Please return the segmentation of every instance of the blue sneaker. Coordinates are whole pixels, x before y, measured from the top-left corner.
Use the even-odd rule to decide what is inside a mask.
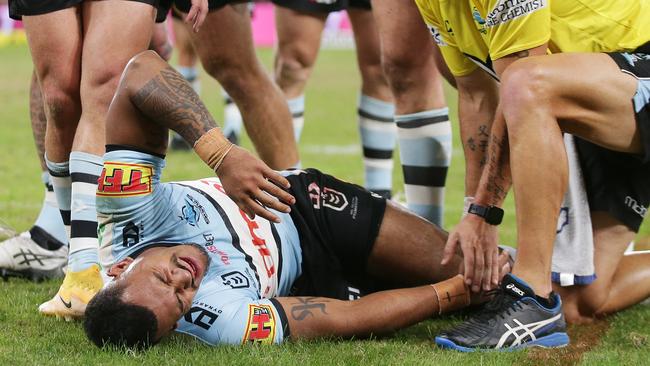
[[[569,344],[569,338],[566,332],[566,323],[563,316],[560,297],[555,293],[551,293],[550,300],[552,308],[540,304],[533,290],[522,280],[511,274],[507,274],[503,279],[499,289],[493,290],[494,296],[484,307],[480,312],[455,328],[440,335],[435,338],[436,344],[441,347],[466,352],[470,352],[478,350],[512,350],[530,347],[541,347],[546,348],[563,347]]]

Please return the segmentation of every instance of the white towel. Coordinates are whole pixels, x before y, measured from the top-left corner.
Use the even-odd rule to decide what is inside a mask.
[[[593,259],[594,249],[592,226],[589,206],[585,189],[583,176],[573,136],[569,134],[564,134],[564,142],[567,153],[569,169],[569,185],[562,204],[557,229],[557,234],[554,246],[552,262],[552,280],[562,286],[585,285],[592,282],[596,279]]]

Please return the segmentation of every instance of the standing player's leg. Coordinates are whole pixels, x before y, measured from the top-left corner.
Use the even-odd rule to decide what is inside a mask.
[[[405,188],[408,207],[415,212],[441,226],[444,200],[444,190],[447,171],[451,158],[451,126],[448,116],[448,112],[442,91],[441,77],[437,70],[432,56],[431,37],[419,19],[419,13],[413,1],[407,0],[372,0],[372,6],[380,36],[383,67],[394,97],[396,111],[395,120],[397,124],[401,160],[404,174]]]
[[[73,318],[82,316],[86,304],[103,285],[99,270],[97,227],[97,216],[95,206],[95,194],[97,181],[103,165],[106,115],[121,74],[128,60],[135,54],[148,48],[153,30],[155,10],[151,5],[133,1],[92,1],[81,4],[83,32],[83,45],[81,53],[81,71],[80,94],[82,112],[75,134],[71,152],[69,168],[72,183],[70,249],[67,273],[63,283],[55,297],[38,308],[44,314]]]
[[[245,127],[260,156],[272,169],[283,169],[295,166],[299,161],[297,148],[291,129],[291,116],[281,92],[269,77],[256,56],[253,44],[249,10],[245,4],[225,6],[210,12],[200,32],[191,34],[197,52],[206,71],[218,81],[233,99],[241,111]]]
[[[276,1],[275,13],[278,42],[278,47],[275,59],[275,81],[282,90],[287,100],[292,115],[293,125],[296,141],[300,139],[304,121],[305,100],[304,93],[305,87],[313,69],[320,47],[321,36],[323,31],[328,13],[305,13],[297,11],[285,6],[284,2]]]
[[[183,23],[182,16],[180,13],[172,9],[171,18],[175,41],[175,46],[177,53],[177,64],[176,69],[190,84],[196,93],[200,95],[201,87],[199,76],[199,71],[197,65],[198,61],[198,57],[192,44],[191,37],[188,30]],[[171,135],[170,150],[189,150],[191,148],[183,138],[172,130]]]
[[[34,72],[30,85],[30,114],[33,136],[42,171],[42,180],[45,187],[45,197],[39,214],[32,228],[17,236],[0,243],[0,273],[3,277],[12,275],[23,276],[37,280],[44,278],[54,278],[63,276],[62,268],[66,265],[68,249],[67,245],[68,239],[58,207],[44,157],[45,151],[45,135],[47,122],[42,95],[36,74]]]
[[[631,76],[621,72],[610,56],[603,54],[559,54],[522,60],[510,66],[502,78],[501,93],[501,103],[507,127],[510,150],[510,161],[517,213],[518,253],[513,273],[528,283],[538,296],[547,297],[551,291],[550,266],[558,215],[563,195],[566,189],[568,172],[567,159],[561,132],[567,132],[612,150],[636,154],[644,152],[631,101],[640,82]]]
[[[376,25],[368,2],[368,8],[350,7],[347,11],[350,17],[354,33],[356,46],[357,58],[362,81],[358,107],[359,127],[363,148],[365,176],[365,188],[387,198],[391,197],[392,186],[393,152],[395,147],[396,129],[394,122],[394,106],[392,102],[392,95],[381,66],[380,45]]]

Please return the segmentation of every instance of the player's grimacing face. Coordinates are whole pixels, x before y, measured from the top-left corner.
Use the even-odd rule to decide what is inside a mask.
[[[126,286],[122,298],[123,302],[144,306],[155,313],[158,323],[158,331],[157,338],[163,337],[174,329],[178,320],[189,310],[200,283],[209,265],[209,258],[205,252],[195,245],[179,245],[171,247],[157,247],[146,250],[135,260],[128,258],[118,263],[109,270],[108,275],[118,275],[119,281],[126,281]]]

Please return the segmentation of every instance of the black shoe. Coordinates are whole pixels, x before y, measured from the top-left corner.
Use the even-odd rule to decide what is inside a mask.
[[[510,350],[536,346],[546,348],[568,346],[569,338],[566,332],[566,325],[562,312],[560,296],[552,292],[550,298],[551,306],[543,306],[530,287],[522,280],[513,275],[509,274],[504,277],[499,289],[493,290],[494,296],[479,313],[455,328],[440,335],[435,338],[436,344],[441,347],[467,352],[478,350]]]

